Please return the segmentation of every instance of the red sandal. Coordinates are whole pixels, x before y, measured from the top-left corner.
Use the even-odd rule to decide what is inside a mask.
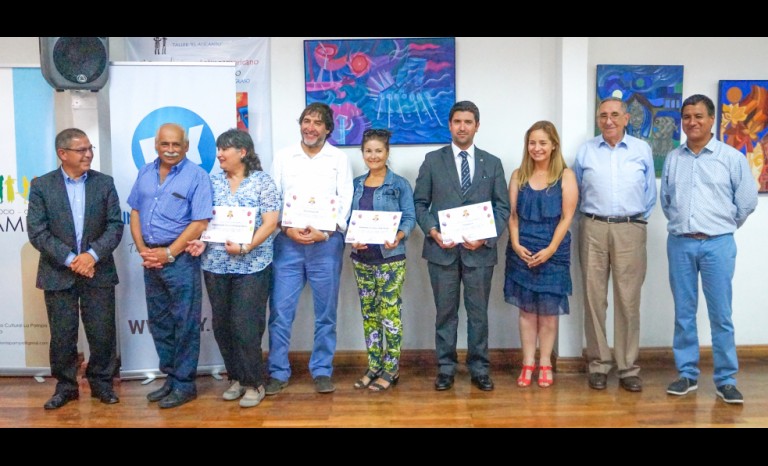
[[[532,380],[532,376],[535,369],[535,365],[523,365],[522,368],[521,373],[517,380],[518,386],[523,387],[527,387],[531,385]]]
[[[540,387],[545,388],[549,387],[554,384],[553,375],[553,366],[539,366],[539,373],[538,382],[537,382]]]

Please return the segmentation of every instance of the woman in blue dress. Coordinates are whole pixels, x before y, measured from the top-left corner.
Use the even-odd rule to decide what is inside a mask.
[[[573,292],[570,271],[570,227],[578,201],[578,187],[573,171],[567,168],[562,155],[559,135],[554,125],[548,121],[538,121],[526,131],[523,159],[519,168],[512,173],[509,186],[511,213],[509,220],[510,242],[507,246],[504,291],[505,301],[519,308],[519,325],[523,356],[523,367],[517,382],[520,387],[529,387],[536,367],[535,356],[537,341],[539,346],[539,365],[538,386],[547,388],[553,384],[551,356],[557,332],[559,314],[569,314],[568,296]]]

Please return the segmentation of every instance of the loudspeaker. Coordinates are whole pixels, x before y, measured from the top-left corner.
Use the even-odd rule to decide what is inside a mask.
[[[69,90],[85,90],[98,91],[106,84],[108,77],[108,37],[40,37],[40,57],[42,74],[48,83],[58,91]]]

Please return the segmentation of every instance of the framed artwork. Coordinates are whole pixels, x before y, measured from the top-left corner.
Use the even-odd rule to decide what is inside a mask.
[[[328,139],[335,146],[360,145],[364,131],[371,128],[388,129],[392,132],[390,144],[437,144],[450,142],[451,138],[447,120],[450,109],[455,102],[455,38],[422,38],[416,39],[308,40],[304,41],[304,54],[306,103],[321,102],[328,104],[334,110],[335,128]]]
[[[648,142],[652,149],[656,176],[660,178],[666,154],[680,145],[681,120],[680,111],[682,103],[683,65],[597,65],[596,94],[596,110],[602,99],[613,96],[619,97],[626,103],[630,116],[627,133]],[[600,129],[596,126],[595,135],[600,134]]]
[[[747,158],[753,175],[758,185],[760,193],[768,192],[768,80],[719,80],[719,86],[718,139],[744,153]]]

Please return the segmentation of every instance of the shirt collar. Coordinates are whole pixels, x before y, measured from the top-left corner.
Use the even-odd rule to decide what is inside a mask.
[[[455,160],[460,158],[459,153],[464,149],[460,149],[456,144],[452,142],[451,145]],[[468,159],[473,159],[474,157],[475,147],[473,143],[470,147],[465,150],[468,154]]]
[[[60,169],[66,183],[73,183],[82,181],[83,182],[87,179],[88,175],[88,171],[86,171],[79,177],[75,179],[72,179],[64,170],[62,165]]]
[[[627,136],[626,130],[624,134],[622,137],[617,143],[615,147],[623,146],[622,145],[627,148],[627,144],[626,140]],[[605,145],[609,147],[611,147],[610,145],[605,139],[601,133],[599,137],[600,138],[600,142],[599,142],[598,146]]]

